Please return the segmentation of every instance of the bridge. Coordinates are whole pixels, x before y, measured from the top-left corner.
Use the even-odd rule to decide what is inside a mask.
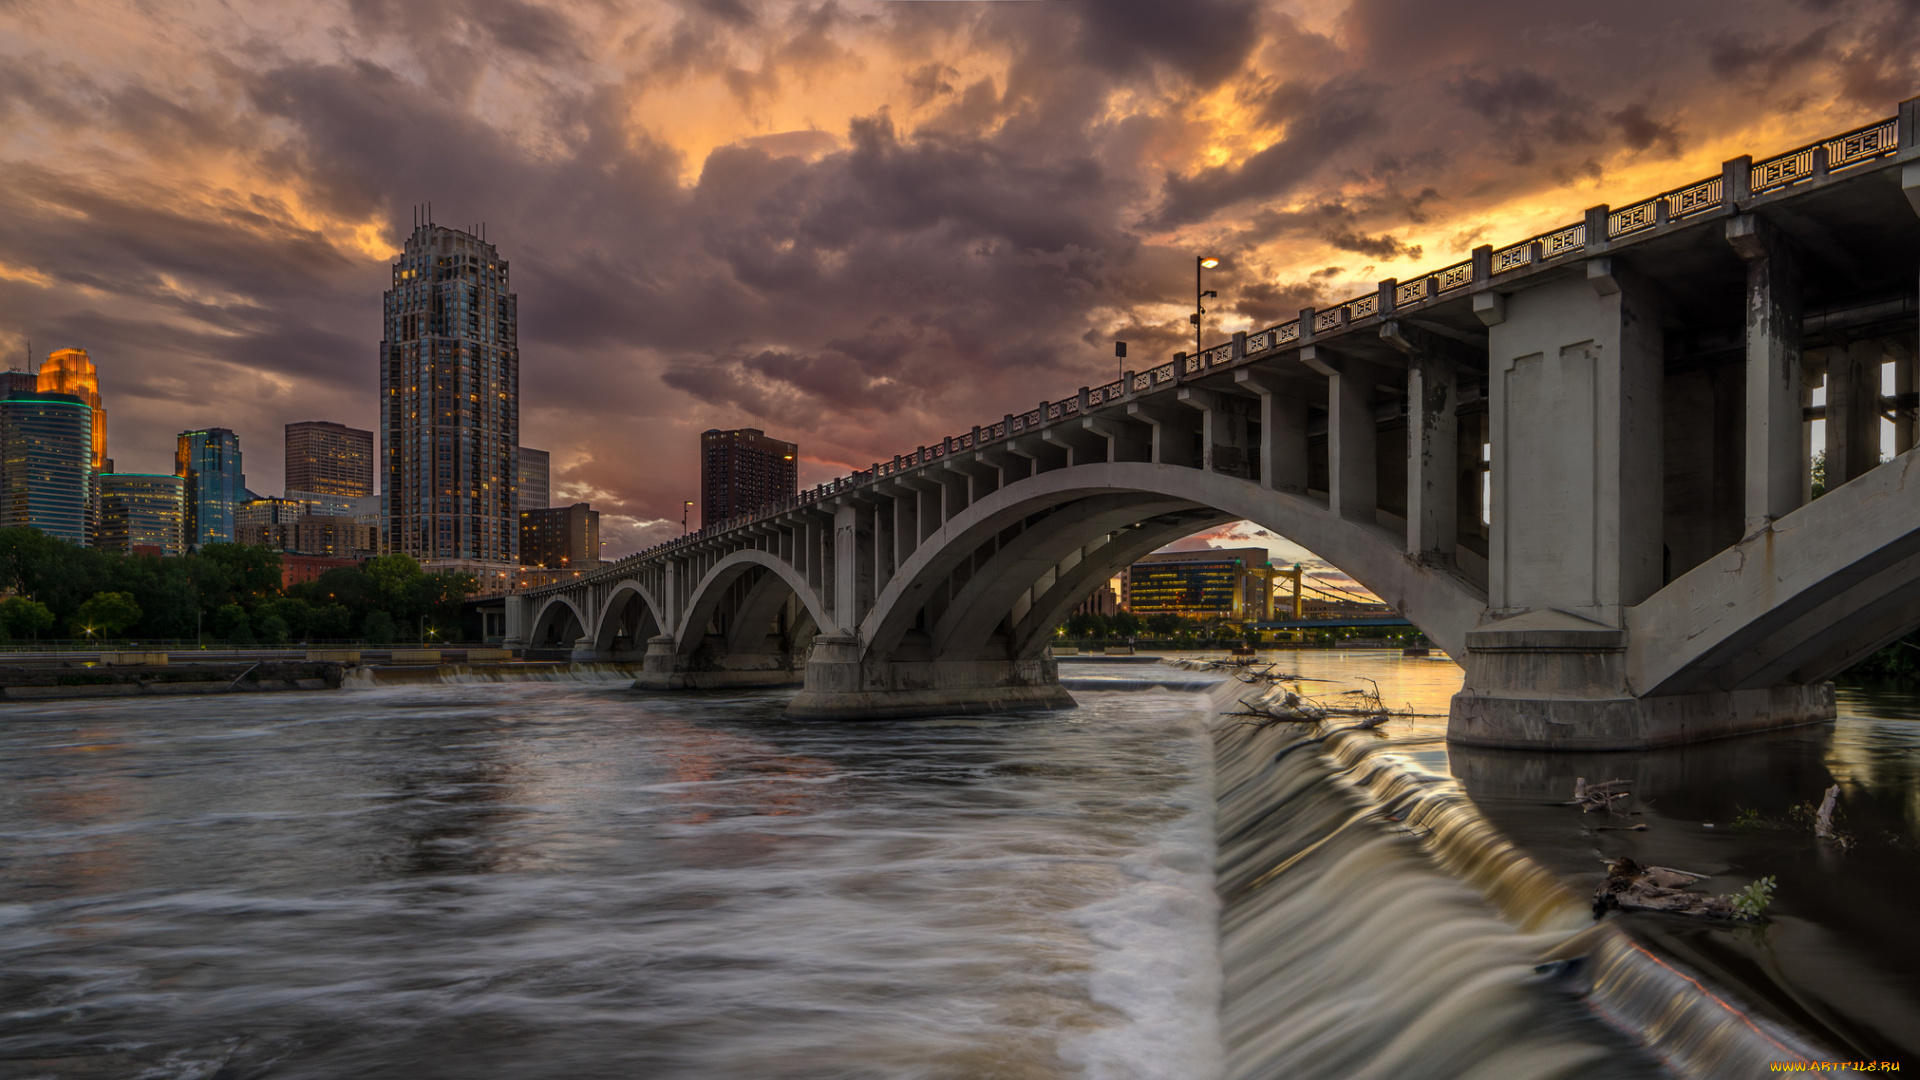
[[[1729,160],[1718,174],[1619,209],[1595,206],[1567,225],[1376,290],[1067,397],[992,419],[765,508],[612,563],[578,580],[509,597],[509,640],[570,647],[578,660],[640,660],[642,688],[800,685],[788,711],[798,717],[893,717],[1070,705],[1047,649],[1055,626],[1102,582],[1144,554],[1198,530],[1244,518],[1313,550],[1392,605],[1466,668],[1449,735],[1462,744],[1596,749],[1656,746],[1831,718],[1831,676],[1920,623],[1920,483],[1913,484],[1917,310],[1920,306],[1920,98],[1892,118],[1777,155]],[[1811,497],[1810,421],[1826,420],[1825,495]],[[1893,419],[1898,456],[1879,463],[1881,418]],[[1809,405],[1824,375],[1826,404]]]

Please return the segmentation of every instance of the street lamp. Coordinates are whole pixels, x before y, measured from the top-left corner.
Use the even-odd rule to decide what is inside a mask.
[[[1206,256],[1196,256],[1196,297],[1195,312],[1189,317],[1195,327],[1195,342],[1194,355],[1198,357],[1202,347],[1202,317],[1206,311],[1202,302],[1207,298],[1217,298],[1217,292],[1213,290],[1202,291],[1202,270],[1217,268],[1221,262],[1218,258]]]
[[[691,508],[694,504],[692,500],[683,501],[683,535],[687,534],[689,527],[689,520]]]

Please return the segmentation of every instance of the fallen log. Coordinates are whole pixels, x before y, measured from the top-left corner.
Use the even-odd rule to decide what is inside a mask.
[[[1731,898],[1710,896],[1684,891],[1687,886],[1705,877],[1669,868],[1644,866],[1626,856],[1608,862],[1608,875],[1596,888],[1592,904],[1596,920],[1609,910],[1666,912],[1694,917],[1733,921],[1739,918]]]

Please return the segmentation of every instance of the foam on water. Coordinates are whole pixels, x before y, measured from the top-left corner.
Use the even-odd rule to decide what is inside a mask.
[[[1219,904],[1212,883],[1213,825],[1210,751],[1197,713],[1188,722],[1199,762],[1192,779],[1172,796],[1188,810],[1154,836],[1142,850],[1120,860],[1120,869],[1134,884],[1115,895],[1079,909],[1072,916],[1097,947],[1089,982],[1093,1000],[1118,1012],[1127,1022],[1110,1024],[1066,1044],[1062,1056],[1085,1069],[1089,1080],[1209,1080],[1220,1071],[1218,1015],[1220,975],[1216,928]]]

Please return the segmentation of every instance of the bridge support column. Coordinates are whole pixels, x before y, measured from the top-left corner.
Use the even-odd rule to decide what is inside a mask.
[[[1875,340],[1859,340],[1829,351],[1827,368],[1826,455],[1825,485],[1831,489],[1864,474],[1879,464],[1882,346]]]
[[[530,601],[524,595],[510,594],[504,598],[505,613],[504,644],[509,647],[522,647],[527,645],[532,628],[530,624],[533,614]]]
[[[870,657],[856,635],[820,635],[814,639],[802,690],[787,707],[787,716],[809,719],[894,719],[961,714],[1027,711],[1073,707],[1073,697],[1059,684],[1055,661],[1045,656],[1030,660],[894,661]]]
[[[1475,305],[1490,328],[1493,522],[1487,623],[1466,633],[1465,684],[1452,703],[1448,739],[1471,745],[1581,750],[1631,749],[1674,744],[1826,719],[1833,715],[1832,688],[1825,684],[1660,696],[1647,695],[1628,677],[1629,611],[1663,586],[1663,342],[1656,294],[1597,258],[1587,263],[1587,280],[1549,282],[1508,296],[1502,304]],[[1759,394],[1770,406],[1775,385],[1798,401],[1798,353],[1769,336],[1773,359],[1794,351],[1785,380],[1769,370]],[[1783,493],[1761,484],[1761,506],[1776,510]],[[1767,455],[1785,451],[1783,440],[1760,441]]]
[[[1408,464],[1406,549],[1414,557],[1431,554],[1450,559],[1456,549],[1458,500],[1457,491],[1458,424],[1456,378],[1451,364],[1436,356],[1418,355],[1408,358]]]
[[[1726,239],[1747,264],[1746,345],[1747,390],[1745,484],[1745,533],[1750,535],[1801,506],[1805,500],[1806,453],[1802,391],[1801,298],[1791,250],[1764,220],[1748,214],[1727,221]]]

